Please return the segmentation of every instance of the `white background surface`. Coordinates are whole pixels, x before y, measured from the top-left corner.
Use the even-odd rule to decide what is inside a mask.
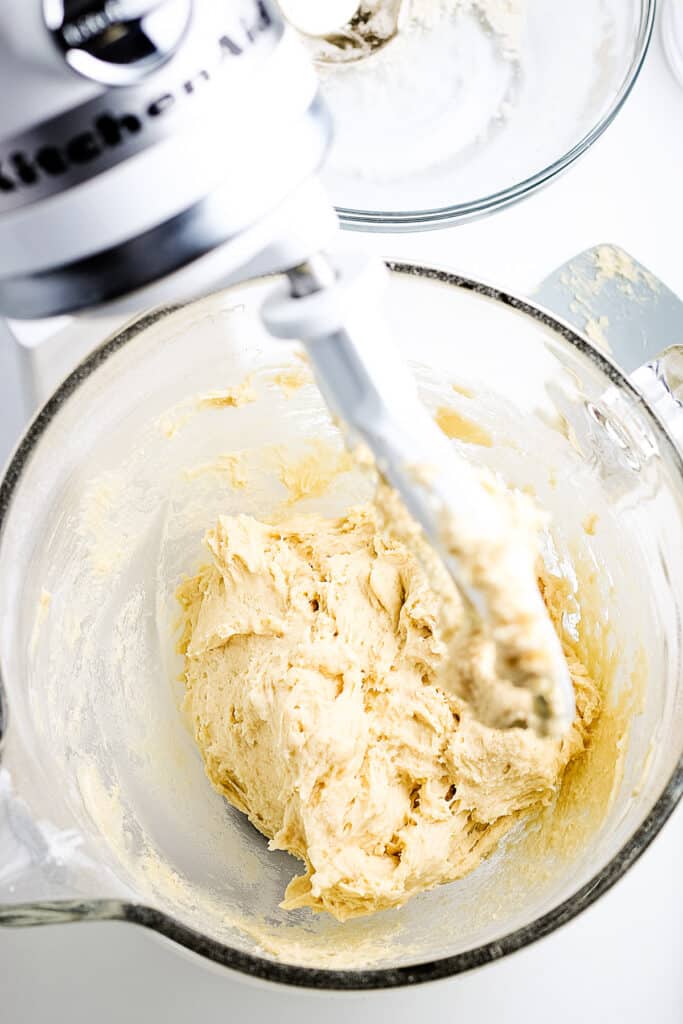
[[[0,930],[0,1020],[5,1024],[66,1020],[73,1024],[123,1022],[249,1021],[306,1022],[406,1022],[423,1021],[485,1022],[640,1024],[682,1024],[683,1012],[683,806],[627,876],[592,908],[549,938],[505,960],[468,975],[424,987],[360,996],[319,995],[255,986],[187,957],[155,936],[122,924],[89,924],[18,931]],[[381,255],[437,263],[523,292],[531,290],[548,271],[582,249],[600,242],[619,243],[683,296],[683,91],[668,71],[657,33],[644,71],[623,112],[601,140],[564,178],[528,201],[486,220],[433,234],[368,238],[368,244]]]

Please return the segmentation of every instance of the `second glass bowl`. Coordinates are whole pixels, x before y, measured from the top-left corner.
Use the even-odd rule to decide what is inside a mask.
[[[601,0],[568,4],[563,0],[452,0],[452,15],[435,17],[434,12],[450,5],[412,0],[415,17],[395,39],[367,60],[342,64],[320,64],[323,94],[335,120],[336,136],[324,177],[345,227],[369,230],[425,229],[479,216],[523,198],[565,169],[593,143],[616,116],[636,80],[648,48],[655,14],[655,0]]]

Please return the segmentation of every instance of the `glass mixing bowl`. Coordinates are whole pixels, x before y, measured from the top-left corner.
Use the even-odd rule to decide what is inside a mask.
[[[85,360],[47,402],[22,439],[0,487],[0,655],[4,690],[0,792],[0,925],[114,919],[145,925],[197,954],[252,976],[302,986],[349,989],[395,986],[457,973],[496,959],[547,934],[597,899],[631,865],[664,823],[683,790],[683,488],[680,347],[629,379],[574,331],[534,305],[468,280],[425,268],[395,264],[384,303],[398,346],[414,365],[425,403],[454,410],[462,423],[477,423],[463,450],[537,495],[554,519],[546,560],[570,580],[562,628],[577,639],[603,691],[605,706],[588,753],[568,771],[556,804],[509,834],[497,852],[463,880],[422,894],[402,908],[341,924],[328,916],[280,910],[279,903],[299,864],[283,852],[268,852],[265,839],[211,788],[179,706],[182,690],[174,645],[175,585],[202,561],[201,536],[218,513],[267,514],[288,497],[278,472],[278,455],[315,455],[334,460],[341,441],[293,345],[275,342],[261,328],[257,312],[271,281],[254,282],[181,308],[163,309],[129,324]],[[333,513],[368,495],[368,480],[353,470],[331,475],[327,491],[302,497],[296,508]],[[234,481],[228,453],[241,451],[249,487]]]
[[[649,44],[655,13],[655,0],[515,0],[503,3],[498,0],[453,1],[458,15],[413,29],[406,27],[400,36],[367,60],[348,65],[320,66],[323,94],[335,120],[335,140],[323,176],[345,227],[371,230],[413,230],[439,226],[487,213],[522,198],[552,179],[589,148],[616,116],[637,78]],[[519,39],[510,11],[521,10]],[[417,8],[438,7],[418,0]]]

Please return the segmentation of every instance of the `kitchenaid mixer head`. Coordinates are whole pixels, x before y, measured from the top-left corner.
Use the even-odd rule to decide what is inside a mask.
[[[205,291],[233,279],[292,266],[326,243],[337,224],[331,207],[314,178],[331,137],[329,121],[317,95],[317,80],[292,29],[286,28],[272,0],[241,0],[219,5],[209,0],[116,0],[70,3],[0,0],[0,87],[14,98],[0,113],[0,316],[33,319],[90,308],[136,293],[129,303],[135,309]]]

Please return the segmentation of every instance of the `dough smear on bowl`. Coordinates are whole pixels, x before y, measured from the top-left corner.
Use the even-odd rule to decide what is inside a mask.
[[[333,520],[307,514],[269,525],[244,515],[221,517],[205,539],[212,561],[179,587],[183,627],[180,648],[185,657],[186,708],[212,784],[268,838],[272,848],[290,851],[304,862],[306,871],[287,886],[283,907],[325,910],[341,920],[400,905],[417,893],[464,876],[481,862],[522,815],[553,800],[566,765],[584,749],[601,704],[597,689],[581,664],[568,657],[578,709],[573,729],[562,739],[540,738],[527,728],[493,729],[478,721],[466,696],[492,671],[491,651],[469,631],[455,588],[447,603],[434,592],[420,563],[402,541],[390,533],[376,507],[370,503]],[[555,578],[548,575],[541,580],[547,600]],[[443,607],[448,613],[449,647],[444,642]]]

